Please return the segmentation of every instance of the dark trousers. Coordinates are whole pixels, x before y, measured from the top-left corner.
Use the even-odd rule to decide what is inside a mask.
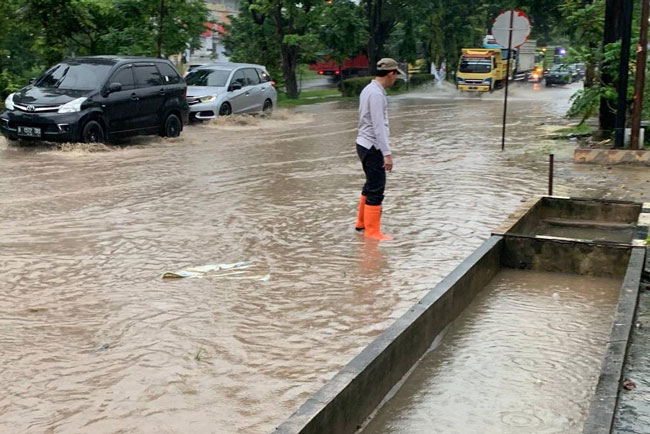
[[[363,187],[362,194],[366,196],[366,205],[381,205],[384,197],[384,192],[386,180],[386,172],[384,168],[384,158],[382,153],[373,146],[371,149],[367,149],[357,144],[357,152],[361,161],[366,178],[366,182]]]

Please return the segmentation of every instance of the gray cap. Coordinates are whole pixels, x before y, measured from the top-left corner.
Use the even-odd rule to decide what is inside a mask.
[[[392,71],[397,70],[399,74],[404,74],[404,73],[399,67],[397,63],[394,59],[390,58],[381,58],[377,63],[377,70],[380,71]]]

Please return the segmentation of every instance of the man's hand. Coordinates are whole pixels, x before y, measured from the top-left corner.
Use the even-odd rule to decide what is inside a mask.
[[[393,162],[392,157],[391,155],[387,155],[385,156],[384,157],[384,167],[386,171],[391,172],[393,167]]]

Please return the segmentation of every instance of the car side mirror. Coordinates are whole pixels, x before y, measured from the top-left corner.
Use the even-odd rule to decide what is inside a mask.
[[[237,82],[235,82],[231,84],[229,88],[229,91],[233,91],[242,89],[242,87],[241,83]]]
[[[110,93],[118,92],[122,90],[122,87],[121,83],[114,82],[109,84],[108,91]]]

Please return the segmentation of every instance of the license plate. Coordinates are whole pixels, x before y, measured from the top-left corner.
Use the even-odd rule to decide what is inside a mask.
[[[28,127],[18,126],[18,135],[22,136],[31,137],[41,137],[41,128],[33,127]]]
[[[469,89],[472,90],[476,90],[479,88],[476,86],[470,86]]]

